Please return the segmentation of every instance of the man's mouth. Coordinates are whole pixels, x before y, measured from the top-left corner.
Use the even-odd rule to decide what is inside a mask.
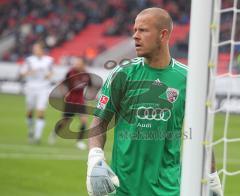
[[[137,48],[141,47],[143,45],[136,43],[135,46]]]

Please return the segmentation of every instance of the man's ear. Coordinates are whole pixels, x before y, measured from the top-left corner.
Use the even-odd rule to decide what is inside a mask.
[[[160,40],[162,41],[168,39],[169,39],[169,34],[167,29],[163,29],[160,34]]]

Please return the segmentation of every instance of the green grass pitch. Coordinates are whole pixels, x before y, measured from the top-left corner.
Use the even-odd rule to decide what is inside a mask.
[[[27,139],[27,128],[25,122],[25,105],[23,96],[7,95],[0,94],[0,153],[0,196],[8,196],[12,195],[17,196],[40,196],[44,195],[59,196],[72,196],[76,195],[86,196],[87,194],[85,186],[87,154],[87,150],[83,151],[78,150],[75,146],[76,141],[58,138],[56,145],[49,145],[47,141],[49,133],[52,131],[55,124],[60,118],[60,113],[49,106],[46,115],[46,125],[41,145],[29,145]],[[232,143],[228,145],[228,155],[227,170],[232,172],[240,169],[240,142],[236,143]],[[240,192],[240,175],[235,176],[228,176],[226,182],[226,189],[225,196],[239,196]],[[231,115],[228,130],[228,138],[240,137],[240,115]],[[216,117],[215,139],[222,137],[224,124],[225,115],[221,114]],[[218,169],[222,168],[223,156],[223,145],[218,145],[215,149]],[[113,131],[109,131],[107,143],[105,148],[105,152],[108,160],[111,160],[111,151]],[[77,119],[75,120],[73,126],[78,127]]]

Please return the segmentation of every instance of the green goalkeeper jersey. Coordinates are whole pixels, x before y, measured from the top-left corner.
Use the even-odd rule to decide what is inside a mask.
[[[187,74],[187,67],[172,58],[170,63],[166,68],[160,69],[153,68],[144,62],[144,58],[135,58],[125,65],[119,66],[114,69],[103,86],[100,94],[95,115],[108,121],[115,115],[115,125],[114,140],[111,166],[113,170],[119,178],[120,182],[120,186],[117,190],[116,195],[123,196],[180,196],[180,184],[181,170],[180,161],[181,131],[183,123],[185,103],[186,80]]]

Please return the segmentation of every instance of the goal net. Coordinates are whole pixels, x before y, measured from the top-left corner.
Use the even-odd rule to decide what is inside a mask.
[[[240,100],[240,0],[215,0],[213,8],[213,17],[211,25],[211,47],[209,61],[209,77],[207,97],[207,123],[206,136],[204,141],[206,153],[206,163],[207,168],[210,168],[211,160],[211,151],[214,150],[218,169],[221,178],[223,191],[227,195],[236,195],[240,194],[240,189],[239,185],[240,177]]]
[[[220,0],[206,1],[204,0],[197,3],[192,1],[190,40],[189,53],[189,64],[190,68],[188,80],[186,109],[185,132],[192,130],[193,141],[184,141],[183,154],[183,165],[182,178],[181,195],[188,196],[194,195],[199,196],[206,196],[211,195],[207,182],[207,174],[211,171],[212,153],[214,150],[216,165],[222,184],[224,195],[229,196],[236,196],[240,194],[240,96],[240,0]],[[197,51],[196,47],[203,47],[204,51]],[[197,59],[201,58],[200,63],[195,63]],[[206,28],[205,32],[198,28]],[[201,92],[193,92],[198,88]],[[208,46],[203,43],[208,41]],[[202,24],[199,20],[205,20]],[[199,27],[195,23],[200,22]],[[201,86],[195,83],[203,83]],[[196,66],[201,66],[201,68],[196,68]],[[196,9],[202,10],[202,13]]]

